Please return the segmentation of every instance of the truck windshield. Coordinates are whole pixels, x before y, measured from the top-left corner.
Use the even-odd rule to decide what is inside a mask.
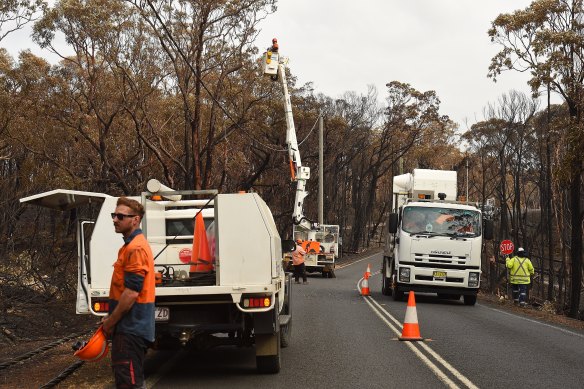
[[[480,213],[477,211],[462,209],[411,206],[404,208],[402,222],[402,230],[411,233],[427,233],[454,236],[465,236],[472,237],[481,235]]]

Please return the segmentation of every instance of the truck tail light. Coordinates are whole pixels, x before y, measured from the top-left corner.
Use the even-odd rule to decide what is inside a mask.
[[[93,300],[92,303],[92,307],[94,312],[101,313],[105,313],[109,312],[109,302],[105,299],[101,299],[97,300]]]
[[[259,297],[248,297],[243,299],[243,307],[246,308],[260,308],[269,307],[271,304],[271,298],[268,296],[263,296]]]

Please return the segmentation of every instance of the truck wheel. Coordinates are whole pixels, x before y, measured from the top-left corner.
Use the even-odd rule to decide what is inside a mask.
[[[477,299],[477,295],[465,295],[463,296],[464,300],[464,304],[472,306],[476,304]]]
[[[392,291],[394,301],[404,301],[405,298],[404,293],[403,291],[399,291],[396,286]]]
[[[262,335],[260,336],[256,335],[256,365],[258,373],[267,374],[274,374],[279,372],[281,367],[280,348],[280,334],[279,332],[272,335]],[[275,355],[257,355],[259,347],[271,347],[271,344],[275,349]],[[260,346],[259,342],[260,343],[264,346]],[[263,338],[260,341],[260,337]]]
[[[382,280],[382,294],[386,296],[390,296],[392,295],[391,282],[391,278],[386,277],[386,261],[387,260],[383,259],[382,272],[381,270]]]
[[[291,317],[286,326],[281,326],[280,329],[280,344],[281,348],[285,348],[289,346],[292,330],[292,319]]]

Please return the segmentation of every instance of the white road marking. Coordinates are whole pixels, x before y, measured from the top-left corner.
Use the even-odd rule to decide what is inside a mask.
[[[438,362],[468,388],[479,389],[472,382],[426,344],[422,342],[416,342]],[[377,301],[370,296],[368,296],[369,298],[364,297],[365,300],[374,311],[390,328],[395,333],[399,336],[401,335],[400,331],[385,319],[382,315],[382,313],[394,322],[398,328],[403,328],[400,322],[377,302]],[[420,357],[431,369],[436,375],[448,385],[451,385],[440,377],[445,376],[454,386],[452,387],[459,387],[450,380],[444,374],[439,368],[428,360],[429,364]],[[414,350],[418,356],[423,355],[411,342],[406,342],[406,343],[410,349]]]
[[[507,312],[497,309],[489,307],[485,305],[481,304],[481,306],[487,309],[518,318],[527,321],[551,328],[567,334],[579,337],[584,339],[584,335],[559,327],[550,324],[527,318],[526,317]]]
[[[360,262],[370,259],[380,253],[376,253],[368,256],[359,260],[346,264],[340,266],[336,266],[335,269],[335,270],[340,269],[342,269]]]
[[[459,386],[448,377],[431,361],[419,350],[410,342],[404,342],[418,357],[421,361],[425,363],[436,376],[450,388],[459,388]],[[368,298],[364,297],[365,301],[379,318],[395,333],[399,336],[402,334],[394,327],[373,305]]]

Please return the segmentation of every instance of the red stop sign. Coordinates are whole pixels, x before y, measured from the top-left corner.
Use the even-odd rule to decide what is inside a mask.
[[[191,260],[192,255],[192,251],[191,248],[183,248],[179,253],[179,258],[182,263],[189,263]]]
[[[500,251],[502,255],[507,255],[511,254],[514,250],[514,245],[512,241],[510,240],[503,240],[500,244]]]

